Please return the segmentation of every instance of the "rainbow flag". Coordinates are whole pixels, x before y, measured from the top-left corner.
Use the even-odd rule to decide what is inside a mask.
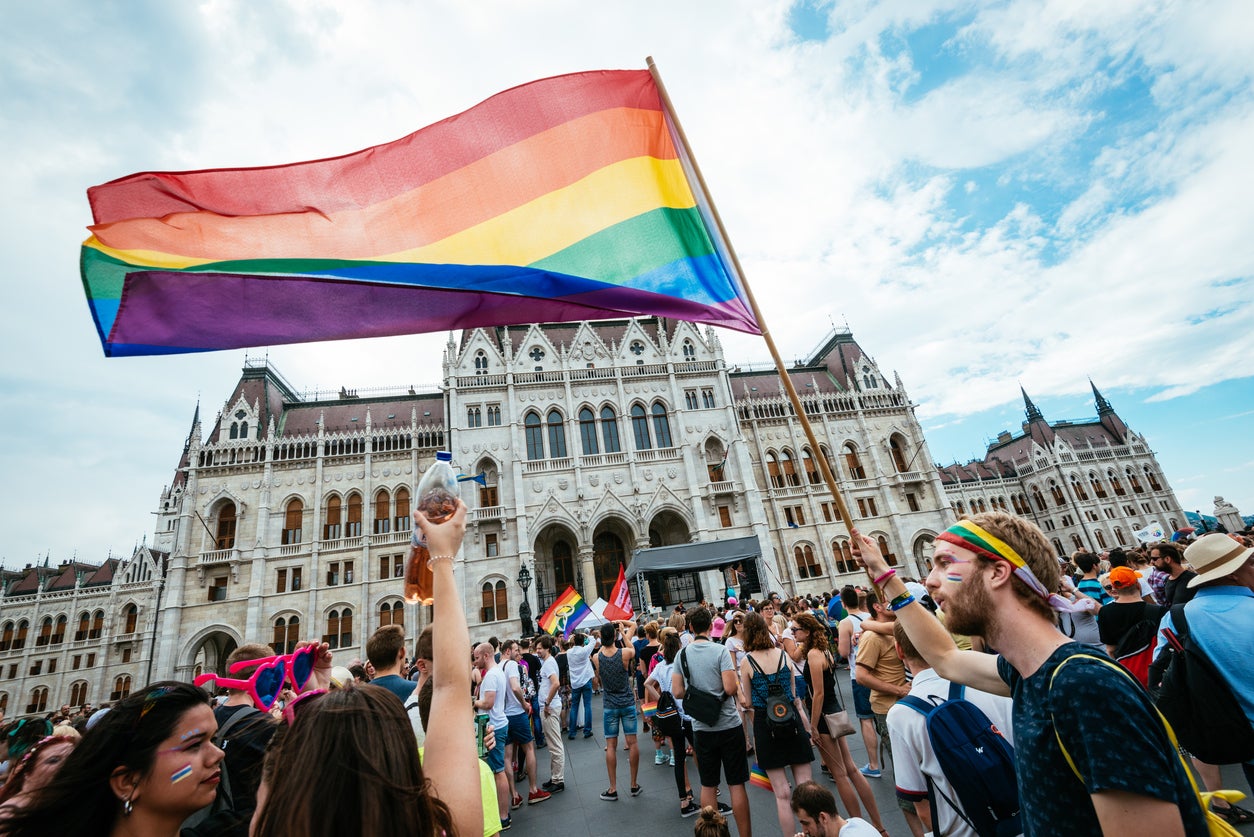
[[[95,224],[81,249],[81,276],[106,356],[177,353],[527,323],[654,315],[761,333],[710,206],[649,71],[589,71],[545,79],[506,90],[466,111],[395,141],[338,157],[278,166],[132,174],[87,190]]]
[[[773,792],[772,785],[768,776],[760,767],[756,762],[751,767],[749,783],[760,788]]]
[[[656,714],[657,706],[657,701],[650,701],[648,702],[642,702],[641,707],[645,719],[651,719]]]
[[[568,586],[539,619],[538,623],[542,630],[555,635],[558,631],[562,632],[564,637],[569,637],[575,629],[592,611],[580,594],[574,590],[573,586]]]

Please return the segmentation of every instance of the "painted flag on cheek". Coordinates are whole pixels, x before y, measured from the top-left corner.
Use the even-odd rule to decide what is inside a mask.
[[[521,85],[396,141],[333,158],[268,167],[137,173],[87,190],[95,221],[81,249],[81,278],[106,356],[176,353],[527,323],[654,315],[760,333],[743,284],[652,74],[643,70],[580,72]]]

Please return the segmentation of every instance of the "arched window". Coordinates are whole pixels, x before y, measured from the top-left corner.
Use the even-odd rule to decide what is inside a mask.
[[[613,408],[605,405],[600,412],[603,448],[605,453],[614,453],[621,452],[616,414]]]
[[[630,412],[636,450],[647,450],[652,447],[646,411],[640,404],[632,405]]]
[[[397,601],[391,603],[385,602],[380,606],[379,615],[379,626],[394,625],[404,626],[404,607],[402,602]]]
[[[563,592],[567,586],[574,585],[577,579],[574,570],[572,547],[565,541],[557,541],[552,547],[552,558],[554,577],[554,590]]]
[[[1106,539],[1102,530],[1096,530],[1094,534],[1099,547],[1105,550],[1108,546]]]
[[[71,685],[71,690],[69,703],[71,707],[80,707],[88,702],[88,685],[86,681],[77,681]]]
[[[275,620],[272,647],[276,654],[285,654],[293,652],[297,643],[300,639],[300,621],[298,616],[293,615],[289,617],[279,617]]]
[[[114,679],[113,691],[110,696],[110,701],[116,701],[124,699],[130,694],[132,680],[130,675],[120,675]]]
[[[52,618],[49,616],[43,619],[40,625],[39,632],[36,639],[36,647],[41,647],[46,646],[51,642],[52,628]]]
[[[0,692],[0,715],[7,715],[9,699],[8,693]]]
[[[833,554],[837,573],[840,574],[852,573],[858,571],[858,566],[854,560],[849,542],[841,540],[834,540],[832,543]]]
[[[391,498],[389,492],[385,489],[381,489],[376,493],[374,503],[374,517],[372,527],[374,534],[381,534],[389,532],[391,525]]]
[[[524,428],[528,460],[544,460],[544,442],[542,424],[538,413],[530,410],[524,418]]]
[[[1169,523],[1170,531],[1175,532],[1179,530],[1179,526],[1178,522],[1176,518],[1170,518]]]
[[[1082,539],[1078,534],[1072,533],[1071,538],[1075,549],[1080,550],[1084,550],[1084,544]]]
[[[132,603],[126,606],[123,611],[124,629],[122,633],[127,634],[134,634],[137,630],[137,618],[138,610],[136,605]]]
[[[1144,473],[1152,491],[1161,491],[1162,487],[1155,474],[1147,464],[1144,468]]]
[[[480,407],[467,407],[467,428],[477,428],[482,426],[482,416]]]
[[[228,501],[221,506],[218,517],[215,549],[221,550],[234,548],[237,516],[235,503]]]
[[[582,455],[589,456],[599,453],[595,415],[589,407],[584,407],[579,410],[578,416]]]
[[[408,531],[411,527],[410,491],[405,487],[401,487],[396,490],[395,500],[396,504],[395,527],[396,532]]]
[[[1115,527],[1113,531],[1116,538],[1120,546],[1126,546],[1126,540],[1123,531],[1121,527]]]
[[[768,475],[772,487],[778,488],[783,487],[784,483],[777,455],[772,451],[768,451],[766,455]]]
[[[973,508],[978,506],[978,512],[983,514],[986,510],[985,502],[983,498],[977,498],[973,503]]]
[[[333,609],[328,613],[326,632],[323,637],[323,641],[329,644],[332,649],[352,646],[352,609],[346,607],[341,610]]]
[[[822,568],[815,555],[810,545],[794,546],[794,556],[797,564],[798,576],[802,578],[814,578],[822,575]]]
[[[567,454],[566,439],[563,416],[558,410],[554,409],[548,413],[547,422],[549,449],[550,458],[565,458]]]
[[[802,448],[802,461],[803,469],[807,476],[808,483],[813,484],[818,484],[821,480],[821,475],[817,463],[808,447]]]
[[[357,538],[361,537],[362,531],[362,523],[363,503],[361,495],[355,492],[348,496],[347,505],[347,518],[345,534],[346,537]]]
[[[11,621],[6,621],[0,634],[0,652],[9,651],[14,641],[14,623]]]
[[[17,624],[16,634],[12,646],[12,650],[19,650],[24,648],[28,637],[29,629],[29,622],[23,618]]]
[[[66,615],[62,615],[57,618],[52,638],[52,644],[55,645],[63,643],[68,625],[68,619]]]
[[[1080,500],[1088,500],[1088,495],[1078,477],[1072,475],[1070,479],[1072,489],[1076,497]]]
[[[41,713],[46,711],[48,700],[48,687],[35,687],[31,692],[30,702],[25,710],[27,714]]]
[[[488,582],[483,583],[481,590],[481,622],[501,621],[509,618],[507,586],[504,581]]]
[[[1012,505],[1015,513],[1021,515],[1028,513],[1023,507],[1020,497],[1020,495],[1012,495]]]
[[[303,501],[298,498],[294,498],[288,502],[285,512],[284,528],[282,532],[281,541],[282,545],[296,544],[300,543],[302,539]]]
[[[90,615],[86,610],[79,615],[78,627],[75,634],[74,639],[78,641],[87,639],[90,628]]]
[[[896,469],[898,473],[905,473],[907,470],[907,462],[905,456],[903,439],[900,435],[894,434],[889,441],[890,452]]]
[[[1096,498],[1105,498],[1108,496],[1104,485],[1101,480],[1095,472],[1090,472],[1089,477],[1090,484]]]
[[[485,353],[482,350],[477,352],[474,358],[474,367],[476,375],[485,375],[488,371],[488,360]]]
[[[1054,546],[1057,555],[1061,556],[1066,555],[1062,542],[1056,537],[1050,540]]]
[[[673,448],[672,439],[666,407],[660,402],[655,402],[652,406],[654,436],[658,449]]]
[[[896,556],[890,549],[885,535],[878,535],[877,540],[880,551],[884,556],[887,563],[891,566],[896,566],[897,562]]]
[[[1064,506],[1066,501],[1062,490],[1052,478],[1049,482],[1050,488],[1050,492],[1057,506]]]
[[[92,617],[92,623],[88,638],[91,639],[98,639],[102,636],[104,619],[104,610],[96,610]]]
[[[1130,468],[1130,467],[1125,471],[1130,485],[1135,493],[1143,493],[1144,489],[1136,473]]]
[[[1126,492],[1118,476],[1114,472],[1112,469],[1107,474],[1108,479],[1116,496],[1125,496]]]
[[[334,540],[342,537],[342,503],[338,495],[333,495],[328,498],[324,517],[323,540]]]
[[[786,448],[781,451],[781,467],[785,484],[791,486],[798,486],[800,483],[791,452]]]
[[[695,347],[690,339],[685,339],[682,344],[682,353],[685,361],[691,361],[695,359]]]
[[[857,480],[866,479],[866,473],[859,456],[856,447],[851,443],[846,443],[843,448],[844,456],[850,479]]]
[[[1043,495],[1038,486],[1032,486],[1031,489],[1034,501],[1039,511],[1045,511],[1046,505]]]

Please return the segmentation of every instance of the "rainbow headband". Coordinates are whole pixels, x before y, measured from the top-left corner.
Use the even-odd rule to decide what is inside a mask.
[[[1016,577],[1047,602],[1054,611],[1075,612],[1081,609],[1064,597],[1048,591],[1032,572],[1022,557],[1006,543],[979,526],[968,520],[962,520],[937,536],[936,540],[945,541],[973,552],[991,560],[1004,560],[1011,564]]]

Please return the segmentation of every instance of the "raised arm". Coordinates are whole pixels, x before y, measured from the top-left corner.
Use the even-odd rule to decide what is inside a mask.
[[[923,605],[915,602],[896,611],[896,615],[920,654],[943,678],[994,694],[1009,696],[1009,688],[998,674],[996,658],[991,655],[958,649],[948,631]],[[876,542],[855,529],[852,534],[852,542],[855,552],[874,578],[878,579],[890,570]],[[889,601],[908,592],[903,581],[894,574],[883,583],[881,588]]]

